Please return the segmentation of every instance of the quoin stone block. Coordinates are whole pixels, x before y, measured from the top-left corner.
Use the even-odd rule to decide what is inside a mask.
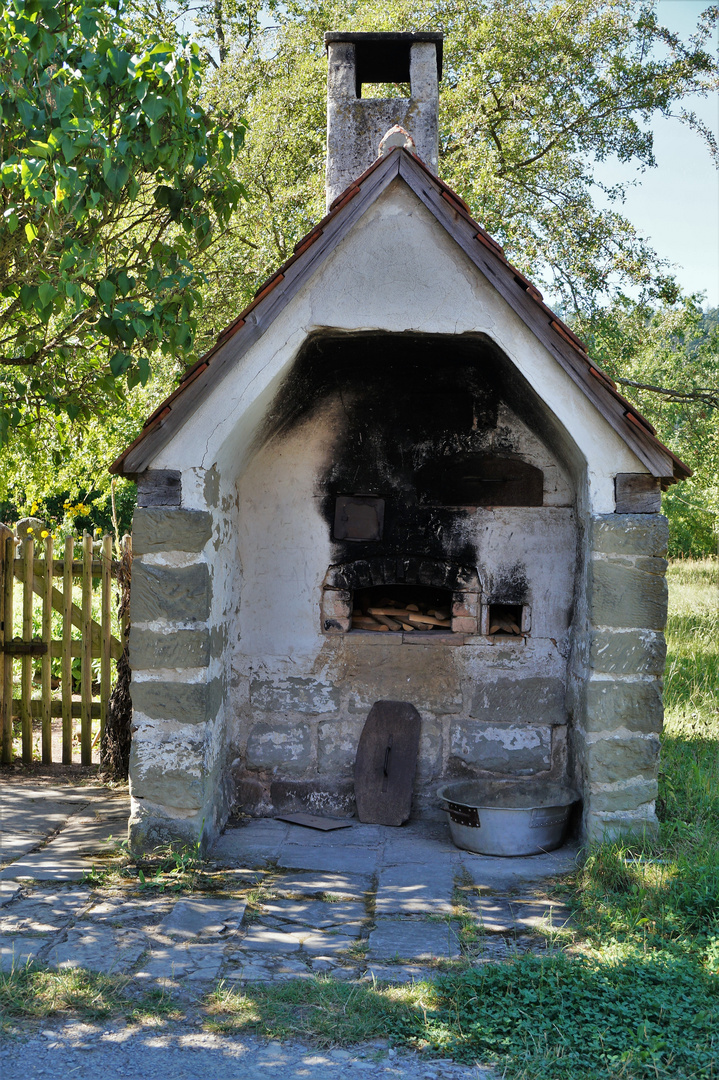
[[[651,736],[644,738],[622,738],[602,739],[587,746],[586,755],[586,766],[588,778],[592,781],[604,783],[631,779],[637,776],[654,778],[657,771],[660,745],[657,737]]]
[[[588,585],[589,599],[594,625],[608,627],[643,628],[662,631],[666,623],[667,607],[666,563],[662,560],[645,558],[638,564],[631,564],[609,559],[593,559],[591,565]]]
[[[133,555],[140,555],[164,552],[201,552],[212,533],[212,517],[208,512],[163,508],[137,508],[133,517]]]
[[[621,729],[641,733],[660,733],[663,722],[663,706],[660,681],[652,679],[644,682],[622,682],[602,680],[590,680],[586,689],[586,728],[588,732],[603,732]]]
[[[589,663],[591,669],[596,672],[618,675],[644,675],[661,676],[664,670],[666,659],[666,641],[663,634],[656,631],[644,630],[617,632],[598,630],[591,635]]]
[[[223,698],[222,682],[218,677],[208,682],[194,683],[159,681],[133,681],[131,690],[134,709],[154,719],[171,719],[183,724],[202,724],[216,717],[222,704]]]
[[[133,627],[130,634],[130,661],[133,669],[137,671],[148,669],[182,669],[208,666],[210,659],[210,634],[207,628],[202,627],[195,630],[174,630],[165,634]]]
[[[148,565],[138,560],[133,567],[131,602],[131,623],[153,622],[157,620],[190,623],[207,621],[210,613],[211,587],[208,565],[204,563],[181,567],[171,567]]]

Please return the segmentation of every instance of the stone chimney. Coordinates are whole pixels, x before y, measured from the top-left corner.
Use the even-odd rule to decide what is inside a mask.
[[[328,56],[328,83],[326,192],[328,205],[378,158],[379,144],[389,129],[397,124],[414,139],[417,154],[434,173],[438,168],[438,83],[442,73],[443,34],[439,32],[357,33],[329,32],[324,35]],[[410,98],[362,99],[362,83],[410,83]]]

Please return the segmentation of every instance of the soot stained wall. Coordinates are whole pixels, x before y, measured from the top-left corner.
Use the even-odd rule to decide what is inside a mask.
[[[276,398],[251,462],[238,484],[240,515],[238,554],[243,570],[243,596],[234,631],[234,738],[239,798],[257,812],[299,804],[348,810],[352,807],[351,767],[367,709],[380,697],[412,700],[424,718],[416,807],[432,803],[433,780],[448,775],[562,775],[566,769],[564,688],[566,683],[567,630],[571,621],[576,550],[574,495],[567,468],[542,439],[542,413],[522,406],[529,396],[492,345],[481,339],[369,334],[322,336],[307,344]],[[394,635],[323,636],[319,612],[322,584],[329,564],[396,555],[442,559],[477,567],[485,596],[501,603],[532,604],[533,630],[527,638],[493,643],[477,634],[458,647],[403,642]],[[437,476],[458,475],[497,457],[529,464],[542,472],[544,506],[459,505],[460,482],[444,500]],[[336,498],[344,494],[374,495],[385,500],[382,538],[373,541],[339,540],[333,537]],[[519,401],[523,417],[512,409]]]

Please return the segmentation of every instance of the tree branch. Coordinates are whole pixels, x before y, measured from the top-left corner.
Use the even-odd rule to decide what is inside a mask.
[[[689,390],[661,387],[623,378],[615,377],[615,381],[622,385],[663,395],[672,401],[680,403],[698,402],[713,408],[719,409],[719,391],[711,388],[699,388],[695,390]]]

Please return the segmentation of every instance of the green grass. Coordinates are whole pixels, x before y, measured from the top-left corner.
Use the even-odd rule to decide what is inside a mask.
[[[49,970],[38,964],[29,964],[8,973],[0,973],[0,1030],[10,1033],[16,1030],[17,1022],[71,1016],[90,1021],[122,1016],[129,1022],[142,1023],[153,1023],[181,1017],[175,1001],[162,990],[151,990],[140,995],[128,993],[132,980],[129,975],[107,975],[76,968]]]
[[[596,954],[633,948],[693,959],[715,975],[719,970],[719,577],[715,560],[675,562],[669,568],[670,599],[665,701],[666,705],[657,808],[660,824],[659,839],[603,845],[593,851],[576,883],[579,922]]]

